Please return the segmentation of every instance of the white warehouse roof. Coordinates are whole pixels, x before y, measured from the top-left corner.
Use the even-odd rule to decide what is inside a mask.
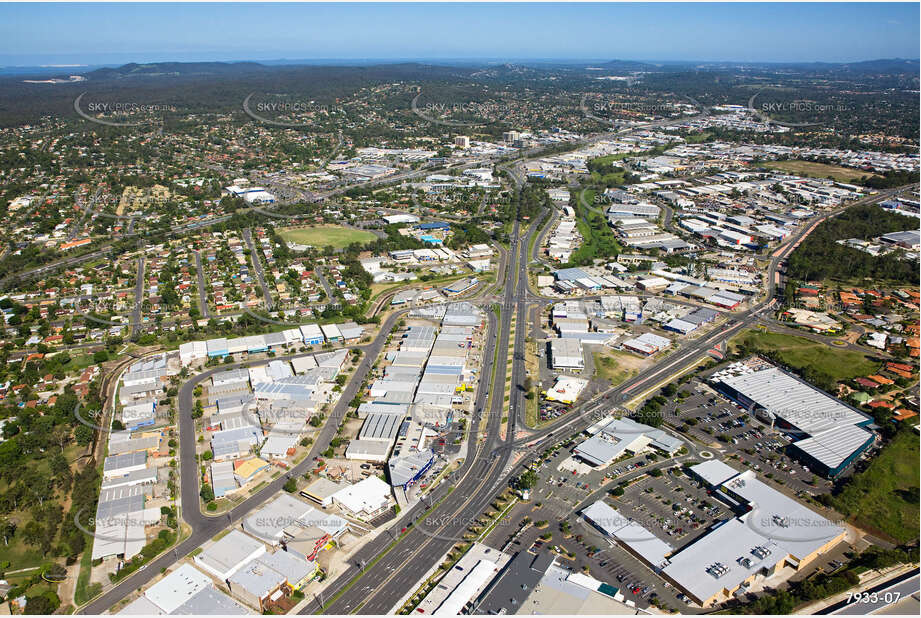
[[[262,542],[253,538],[234,528],[229,533],[196,556],[193,561],[207,572],[211,573],[220,579],[225,580],[230,577],[246,563],[266,552],[266,547]]]
[[[209,577],[188,564],[183,564],[160,581],[149,588],[145,594],[148,600],[166,613],[172,613],[200,591],[213,585]]]
[[[722,377],[720,381],[771,413],[795,426],[802,431],[814,435],[836,427],[865,423],[868,418],[833,398],[775,367],[740,375]]]
[[[334,501],[340,504],[349,511],[355,514],[364,512],[373,513],[387,506],[391,493],[391,486],[378,477],[372,475],[352,485],[346,486],[332,495]]]

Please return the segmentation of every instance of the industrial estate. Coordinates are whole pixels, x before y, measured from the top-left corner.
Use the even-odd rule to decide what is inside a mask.
[[[0,306],[4,319],[0,384],[0,609],[7,614],[668,614],[917,613],[918,603],[919,222],[918,61],[884,61],[846,66],[612,63],[299,65],[172,63],[0,74]],[[750,102],[771,82],[776,106]],[[138,104],[116,109],[98,104],[115,96]]]

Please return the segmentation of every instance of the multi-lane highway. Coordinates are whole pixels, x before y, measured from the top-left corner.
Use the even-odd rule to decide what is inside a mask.
[[[140,331],[142,323],[142,314],[144,298],[145,269],[146,264],[143,252],[138,257],[135,289],[134,304],[132,313],[131,328],[132,337],[136,337]]]
[[[261,259],[259,255],[260,251],[256,246],[252,237],[252,232],[250,228],[245,228],[242,232],[245,241],[249,249],[251,259],[257,279],[263,294],[266,308],[269,312],[273,309],[273,300],[271,292],[266,283],[264,271]]]
[[[487,311],[488,326],[482,371],[470,425],[471,438],[463,464],[420,502],[400,516],[406,531],[380,534],[355,553],[347,570],[325,588],[323,597],[306,606],[301,613],[388,613],[428,570],[450,549],[494,498],[520,470],[554,442],[580,430],[615,407],[654,390],[699,361],[709,349],[757,321],[763,312],[774,304],[774,292],[781,279],[774,276],[783,260],[823,219],[838,213],[840,209],[830,212],[796,234],[772,253],[767,275],[768,295],[749,310],[733,315],[721,329],[683,345],[655,365],[539,430],[528,430],[524,424],[524,338],[528,332],[528,308],[531,303],[545,301],[529,291],[527,269],[532,256],[529,247],[540,223],[538,217],[523,236],[516,222],[508,253],[501,257],[495,291],[503,290],[500,305]],[[226,514],[214,517],[203,514],[199,507],[199,465],[196,458],[195,423],[191,416],[195,387],[219,371],[238,366],[231,364],[212,369],[193,377],[181,387],[179,395],[181,517],[192,533],[173,550],[152,561],[145,570],[134,573],[80,610],[84,613],[101,613],[228,526],[237,522],[281,489],[288,476],[282,475]],[[360,347],[365,355],[304,460],[290,471],[289,476],[302,475],[313,466],[313,457],[324,451],[397,322],[406,312],[402,311],[391,314],[372,343]],[[513,350],[508,411],[504,408],[507,371],[506,351]],[[507,169],[516,185],[524,181],[514,164]],[[893,189],[871,199],[879,200],[898,191]],[[516,316],[516,333],[512,341],[512,315]],[[143,272],[143,257],[139,258],[139,270]]]
[[[504,296],[496,317],[493,311],[488,312],[491,332],[487,333],[487,346],[470,429],[469,453],[460,469],[430,495],[426,505],[436,506],[431,512],[418,519],[414,515],[407,519],[415,523],[392,544],[389,537],[378,537],[387,544],[384,555],[371,566],[341,576],[324,592],[327,598],[338,593],[338,597],[324,606],[321,611],[332,614],[358,613],[367,614],[387,614],[417,581],[421,573],[437,562],[464,534],[473,521],[486,507],[503,484],[504,475],[510,460],[521,393],[516,393],[516,384],[521,381],[519,355],[523,358],[524,316],[525,304],[518,301],[527,293],[526,264],[528,237],[520,238],[519,226],[516,222],[509,251],[509,278],[518,275],[518,284],[513,286],[513,280],[506,280]],[[516,311],[519,328],[514,344],[509,412],[504,416],[506,376],[508,368],[504,351],[509,350],[511,334],[511,317]],[[359,567],[377,554],[372,548],[357,560]],[[317,613],[321,608],[317,605],[305,607],[302,613]],[[499,322],[498,334],[494,329],[495,321]],[[481,422],[486,428],[480,433]]]
[[[210,312],[205,281],[200,253],[198,250],[194,250],[194,254],[196,265],[200,309],[201,315],[205,318],[210,318]]]

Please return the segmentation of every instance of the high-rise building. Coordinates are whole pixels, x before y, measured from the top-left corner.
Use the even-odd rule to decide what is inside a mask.
[[[455,136],[455,146],[466,149],[469,148],[470,144],[469,137],[465,136]]]

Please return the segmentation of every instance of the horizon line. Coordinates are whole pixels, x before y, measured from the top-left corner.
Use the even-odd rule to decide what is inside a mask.
[[[921,57],[875,57],[858,60],[727,60],[677,59],[610,58],[560,57],[512,57],[490,56],[445,56],[439,57],[409,56],[329,57],[281,57],[261,59],[247,58],[221,59],[182,59],[142,60],[46,62],[15,64],[7,64],[6,55],[0,54],[0,68],[8,69],[21,68],[60,69],[108,66],[122,66],[130,64],[158,64],[171,63],[182,64],[205,63],[233,64],[244,63],[260,64],[284,62],[294,64],[298,63],[343,62],[384,62],[388,63],[405,62],[479,62],[496,64],[530,62],[572,64],[595,63],[643,63],[653,65],[676,64],[735,64],[739,65],[762,64],[788,65],[793,64],[852,64],[883,61],[921,62]]]

